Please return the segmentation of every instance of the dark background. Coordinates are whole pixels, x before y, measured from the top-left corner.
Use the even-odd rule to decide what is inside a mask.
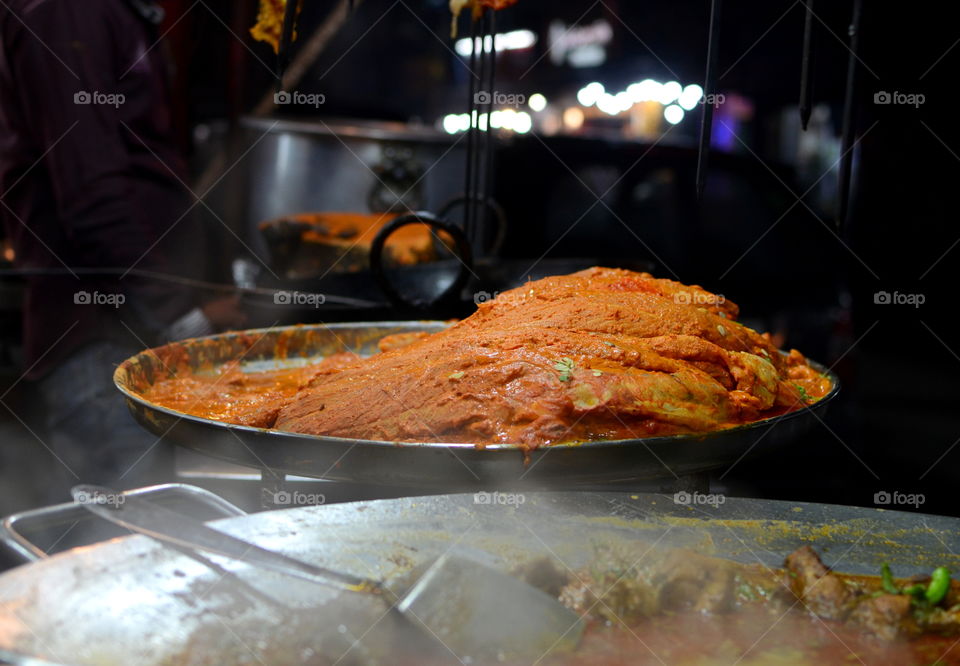
[[[499,146],[496,194],[512,220],[504,256],[533,261],[540,257],[608,257],[611,263],[650,260],[656,275],[702,285],[739,303],[746,324],[781,335],[784,347],[796,347],[839,372],[844,388],[822,425],[788,451],[744,461],[716,475],[716,488],[738,494],[872,506],[875,491],[923,492],[922,511],[959,516],[960,434],[956,375],[960,368],[954,315],[960,235],[955,204],[960,162],[955,120],[959,33],[944,8],[866,5],[857,70],[854,167],[850,216],[840,224],[835,215],[836,166],[798,160],[796,146],[803,6],[799,1],[726,3],[720,48],[720,91],[750,100],[755,111],[729,152],[715,154],[704,200],[696,201],[694,184],[696,119],[690,116],[657,146],[611,138],[512,136]],[[497,29],[529,28],[542,36],[534,50],[501,58],[498,89],[557,98],[597,79],[614,90],[646,77],[687,83],[702,81],[709,7],[704,1],[584,2],[524,0],[500,16]],[[299,87],[326,95],[322,116],[433,122],[444,114],[465,111],[466,83],[461,62],[450,53],[449,16],[445,1],[367,0],[356,11]],[[208,153],[197,127],[214,128],[221,137],[272,87],[273,52],[246,34],[257,13],[253,2],[170,0],[166,27],[182,146],[196,175],[204,170]],[[17,363],[18,325],[14,294],[1,312],[3,385],[17,385],[4,399],[11,409],[0,411],[0,515],[31,505],[26,473],[52,463],[28,431],[31,396]],[[817,3],[814,98],[825,137],[835,143],[839,134],[849,55],[846,45],[851,2]],[[579,70],[542,61],[550,20],[587,23],[603,17],[615,28],[604,66]],[[876,105],[873,94],[882,90],[924,94],[923,106]],[[921,307],[874,303],[877,291],[923,294]],[[307,0],[300,23],[307,32],[329,12],[333,3]],[[211,278],[226,281],[223,259],[240,250],[224,238],[222,256],[211,260]],[[597,194],[622,175],[622,181],[596,206]],[[284,115],[307,117],[314,109],[283,108]],[[3,281],[4,295],[15,293],[15,282]]]

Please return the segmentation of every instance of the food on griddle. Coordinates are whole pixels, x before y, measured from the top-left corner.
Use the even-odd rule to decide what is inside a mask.
[[[744,549],[745,563],[647,542],[618,540],[596,542],[583,567],[572,569],[560,559],[543,556],[519,562],[510,573],[561,602],[584,618],[584,633],[574,650],[555,649],[538,659],[508,655],[494,662],[476,659],[471,663],[481,666],[679,666],[960,666],[960,585],[943,566],[910,579],[894,579],[885,565],[884,576],[848,575],[832,571],[808,545],[789,555],[781,569],[760,564],[751,550]],[[339,613],[345,625],[363,628],[380,623],[358,650],[354,637],[336,641],[338,622],[318,622],[315,609],[294,613],[276,626],[274,640],[257,652],[263,664],[349,664],[405,666],[445,666],[457,662],[437,640],[416,644],[420,632],[408,632],[393,623],[381,604],[358,605],[365,598],[352,594],[321,614]],[[223,654],[224,646],[206,640],[221,634],[195,631],[181,659],[172,659],[169,664],[212,664],[210,655]],[[392,580],[400,590],[412,585],[424,571],[416,567]],[[903,570],[930,571],[929,566],[897,566]],[[828,585],[830,593],[818,592],[819,585]],[[845,548],[833,553],[842,560]],[[218,663],[240,663],[223,659]]]
[[[828,569],[810,546],[803,546],[787,557],[783,570],[741,563],[684,550],[638,544],[634,547],[601,545],[588,567],[577,571],[541,563],[514,573],[559,599],[588,620],[587,630],[575,654],[544,660],[545,664],[755,664],[805,665],[862,663],[885,666],[960,664],[960,654],[951,654],[960,632],[960,587],[945,567],[938,567],[931,576],[921,576],[896,584],[885,565],[885,577],[838,574]],[[542,567],[549,575],[537,573]]]
[[[255,40],[265,42],[271,45],[275,52],[279,52],[279,45],[281,40],[285,13],[288,0],[260,0],[257,22],[249,31]],[[297,12],[301,11],[302,5],[298,5]],[[295,32],[292,39],[296,39]]]
[[[275,390],[231,377],[228,383],[215,376],[184,378],[176,376],[155,383],[145,397],[172,409],[219,420],[316,435],[407,442],[469,442],[479,447],[500,442],[528,449],[558,443],[711,432],[803,408],[830,392],[830,381],[807,363],[797,350],[782,355],[768,338],[736,322],[737,305],[700,288],[625,270],[593,268],[581,272],[534,281],[480,305],[476,313],[439,333],[384,340],[381,354],[293,371],[294,377],[283,382],[282,373],[271,376]],[[267,391],[268,400],[246,399],[247,392]],[[186,391],[177,383],[192,382]]]
[[[259,229],[267,243],[275,270],[288,279],[300,279],[323,276],[329,273],[357,272],[368,269],[371,244],[379,231],[398,215],[394,213],[369,214],[338,212],[292,214],[281,219],[260,223]],[[386,266],[404,266],[432,261],[438,257],[430,227],[418,224],[411,224],[399,228],[389,236],[383,248],[383,259]]]

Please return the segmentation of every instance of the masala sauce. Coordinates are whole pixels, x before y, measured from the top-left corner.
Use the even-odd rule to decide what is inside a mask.
[[[289,367],[246,373],[237,362],[226,363],[209,372],[179,374],[158,380],[145,393],[146,398],[156,404],[178,412],[227,423],[259,427],[271,427],[280,409],[292,399],[303,386],[319,373],[355,361],[358,357],[351,353],[339,353],[331,356],[318,363],[296,367]]]

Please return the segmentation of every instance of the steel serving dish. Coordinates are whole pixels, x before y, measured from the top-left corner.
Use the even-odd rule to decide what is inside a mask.
[[[305,325],[243,331],[183,341],[140,353],[120,364],[113,377],[135,419],[151,432],[167,441],[223,460],[281,473],[344,481],[439,490],[518,486],[556,488],[650,479],[672,479],[729,466],[746,455],[772,451],[798,439],[822,418],[825,408],[839,391],[839,380],[831,371],[813,364],[830,378],[834,387],[828,395],[806,409],[725,430],[708,433],[554,445],[531,452],[527,461],[516,447],[497,444],[479,450],[467,443],[403,443],[308,435],[222,423],[177,412],[149,402],[142,394],[153,382],[171,372],[163,358],[186,357],[189,371],[209,371],[226,362],[240,359],[243,368],[253,371],[315,361],[336,352],[376,353],[378,340],[389,334],[417,331],[438,331],[448,325],[442,322],[415,321]]]

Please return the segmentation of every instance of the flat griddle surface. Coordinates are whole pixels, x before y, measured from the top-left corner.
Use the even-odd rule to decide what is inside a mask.
[[[385,500],[279,510],[216,521],[215,526],[236,536],[305,560],[357,575],[395,579],[452,548],[465,555],[505,570],[547,556],[574,570],[589,564],[600,546],[641,543],[693,547],[707,554],[779,567],[785,555],[804,544],[815,546],[826,562],[841,572],[875,574],[884,560],[905,575],[943,565],[960,571],[960,519],[841,506],[729,498],[711,505],[681,505],[668,495],[619,493],[547,492],[497,496],[466,494]],[[21,567],[0,576],[0,650],[72,665],[154,664],[288,664],[311,663],[304,654],[324,655],[332,664],[361,636],[361,645],[339,663],[374,663],[378,654],[412,639],[376,598],[339,592],[218,558],[192,558],[138,535],[56,555],[45,561]]]

